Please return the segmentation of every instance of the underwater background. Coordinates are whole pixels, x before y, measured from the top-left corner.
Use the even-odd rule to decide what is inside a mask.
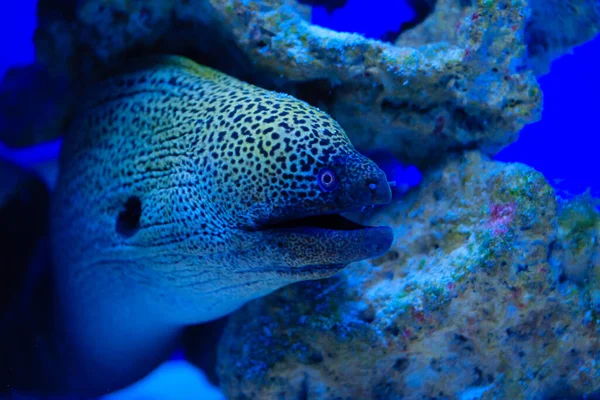
[[[537,76],[543,96],[543,110],[539,121],[527,124],[519,133],[519,139],[504,148],[492,158],[497,161],[525,164],[542,173],[562,198],[569,199],[587,192],[594,198],[600,198],[600,36],[580,45],[552,62],[548,71]],[[337,2],[332,0],[313,5],[311,23],[342,32],[356,32],[368,38],[393,41],[402,25],[415,20],[417,13],[411,5],[399,0],[350,0]],[[108,395],[106,399],[218,399],[223,397],[198,371],[183,360],[175,357],[142,381],[119,393]],[[36,24],[36,2],[31,0],[13,1],[4,0],[0,8],[0,81],[10,68],[35,62],[35,54],[32,37]],[[23,148],[16,148],[0,143],[0,158],[37,170],[51,186],[57,172],[56,161],[62,141],[58,139]],[[474,390],[462,393],[462,399],[478,398],[488,389],[487,383],[481,383]],[[398,176],[398,184],[416,185],[414,176]],[[512,211],[501,207],[493,210],[502,219]],[[592,205],[597,206],[595,201],[585,197]],[[589,389],[597,389],[597,386],[583,386]],[[404,365],[394,365],[399,369],[405,369]],[[391,169],[403,167],[392,165]],[[299,3],[312,3],[307,0]],[[552,1],[547,7],[554,6]]]

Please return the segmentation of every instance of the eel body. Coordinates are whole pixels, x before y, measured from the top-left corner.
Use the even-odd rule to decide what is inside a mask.
[[[169,356],[186,326],[211,321],[234,311],[247,302],[294,282],[329,277],[349,263],[383,254],[392,244],[392,230],[387,227],[366,227],[348,221],[338,214],[391,201],[391,191],[384,174],[373,162],[356,151],[340,126],[328,115],[291,96],[263,90],[178,56],[163,56],[144,59],[90,91],[65,138],[60,161],[60,173],[52,202],[50,228],[52,255],[52,318],[54,355],[39,363],[57,371],[53,391],[94,394],[115,390],[141,378]]]

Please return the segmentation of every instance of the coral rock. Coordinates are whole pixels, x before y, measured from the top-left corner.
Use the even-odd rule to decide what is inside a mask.
[[[225,395],[231,399],[293,398],[322,399],[358,398],[363,399],[483,398],[542,399],[565,388],[572,393],[590,393],[600,385],[598,322],[592,305],[593,289],[563,278],[565,263],[590,263],[587,254],[598,251],[598,241],[584,240],[581,259],[552,253],[567,235],[556,233],[569,220],[584,220],[579,211],[557,203],[554,192],[539,173],[522,165],[487,161],[475,152],[453,160],[425,178],[421,188],[401,202],[382,208],[367,218],[366,224],[390,224],[395,230],[396,241],[385,257],[352,265],[332,279],[293,285],[248,305],[231,317],[219,347],[218,370]],[[599,231],[597,223],[578,228]],[[597,218],[598,212],[585,208]]]
[[[432,12],[421,25],[402,34],[395,44],[401,46],[419,46],[427,44],[442,42],[463,46],[468,43],[469,37],[460,34],[466,29],[482,30],[483,26],[478,19],[483,15],[497,12],[499,8],[505,7],[524,10],[530,10],[525,24],[505,25],[515,31],[524,29],[527,51],[528,66],[538,75],[547,74],[552,61],[569,52],[575,47],[593,39],[600,31],[600,3],[594,0],[521,0],[512,3],[496,0],[436,0]],[[417,5],[424,3],[430,7],[431,0],[410,0]]]

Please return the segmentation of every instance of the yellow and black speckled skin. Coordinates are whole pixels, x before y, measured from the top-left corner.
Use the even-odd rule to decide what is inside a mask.
[[[101,84],[88,99],[82,100],[81,110],[65,140],[60,163],[60,173],[52,205],[50,222],[59,325],[65,327],[61,337],[69,358],[64,364],[70,390],[100,392],[121,387],[146,374],[166,357],[185,325],[209,321],[230,313],[248,301],[296,281],[328,277],[351,262],[379,255],[390,247],[392,236],[390,228],[372,228],[348,231],[325,229],[261,229],[268,223],[350,210],[391,201],[391,193],[384,174],[373,162],[356,152],[340,126],[324,113],[292,97],[260,89],[178,56],[148,58]],[[123,231],[117,221],[132,198],[141,204],[139,223]],[[336,190],[324,191],[318,184],[317,175],[324,167],[333,172],[337,180]]]

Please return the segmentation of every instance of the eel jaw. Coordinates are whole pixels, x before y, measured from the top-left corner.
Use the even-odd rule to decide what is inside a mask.
[[[261,226],[258,230],[265,231],[276,229],[282,230],[301,230],[304,228],[309,228],[350,231],[355,230],[364,229],[369,227],[356,223],[344,217],[340,214],[325,214],[323,215],[318,215],[272,223],[267,223]]]
[[[339,214],[322,214],[307,217],[263,224],[258,229],[273,245],[279,252],[285,254],[287,260],[293,259],[292,265],[283,262],[281,267],[270,269],[278,274],[296,280],[319,279],[331,276],[342,269],[350,263],[376,257],[385,254],[391,246],[393,241],[393,233],[391,228],[386,226],[372,227],[361,225],[346,218]]]

